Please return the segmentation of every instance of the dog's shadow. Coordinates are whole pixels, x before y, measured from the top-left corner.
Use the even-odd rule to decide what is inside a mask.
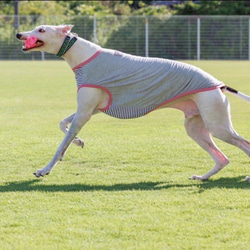
[[[31,192],[35,191],[44,192],[83,192],[106,191],[112,192],[119,191],[134,191],[138,190],[143,191],[166,190],[171,188],[175,188],[184,189],[196,187],[198,188],[198,192],[203,192],[206,190],[215,188],[238,189],[250,189],[250,182],[244,182],[244,176],[240,176],[233,178],[222,178],[215,180],[210,180],[202,182],[190,180],[190,184],[182,184],[166,182],[148,182],[126,183],[122,183],[110,185],[93,185],[77,184],[51,185],[43,184],[43,181],[40,179],[31,180],[27,181],[20,181],[8,182],[0,185],[0,193],[11,192]]]

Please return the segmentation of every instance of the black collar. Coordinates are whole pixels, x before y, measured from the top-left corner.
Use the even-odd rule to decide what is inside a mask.
[[[74,36],[71,40],[70,37],[71,36],[66,36],[64,41],[58,53],[57,54],[58,57],[62,57],[73,45],[77,40],[76,36],[75,38]]]

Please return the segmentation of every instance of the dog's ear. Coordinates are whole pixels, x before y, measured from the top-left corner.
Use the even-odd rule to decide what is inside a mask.
[[[74,26],[75,25],[59,25],[61,26],[57,26],[56,29],[61,35],[66,35],[71,32],[71,31]]]

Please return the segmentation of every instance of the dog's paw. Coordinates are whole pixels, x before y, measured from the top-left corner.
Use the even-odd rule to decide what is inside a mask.
[[[84,146],[84,141],[81,139],[77,137],[75,137],[75,139],[73,141],[74,144],[83,148]]]
[[[33,173],[37,178],[44,177],[44,176],[49,174],[49,172],[46,173],[45,171],[41,170],[37,170],[37,172]]]
[[[202,181],[206,180],[201,177],[203,176],[192,175],[194,176],[192,176],[188,179],[193,180],[200,180]]]
[[[245,179],[245,181],[250,181],[250,176],[247,176]]]

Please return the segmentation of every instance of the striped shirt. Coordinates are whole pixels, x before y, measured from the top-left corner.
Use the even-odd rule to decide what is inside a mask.
[[[135,56],[108,49],[101,49],[88,60],[73,68],[78,88],[87,87],[100,88],[107,92],[109,96],[109,102],[108,106],[100,110],[105,113],[116,118],[127,119],[140,117],[176,99],[189,94],[215,89],[224,86],[224,84],[209,74],[194,66],[184,63],[165,59],[155,58],[150,58]]]

